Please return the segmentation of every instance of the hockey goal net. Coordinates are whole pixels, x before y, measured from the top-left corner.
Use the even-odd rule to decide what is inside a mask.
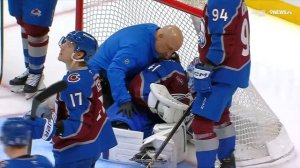
[[[154,23],[160,26],[171,24],[175,24],[183,30],[184,37],[184,42],[182,48],[178,51],[183,66],[186,67],[194,57],[198,56],[197,49],[197,36],[190,13],[195,14],[192,12],[187,13],[188,8],[183,10],[179,10],[164,4],[151,0],[77,0],[76,25],[76,30],[83,30],[95,36],[98,40],[100,44],[108,37],[119,29],[136,24],[143,23]],[[235,125],[237,134],[237,145],[235,153],[238,166],[252,166],[256,167],[260,165],[271,164],[277,162],[290,155],[293,151],[293,145],[290,141],[288,136],[282,124],[255,89],[251,83],[248,88],[238,90],[234,96],[233,105],[231,108],[232,115],[231,116]],[[193,5],[203,0],[178,0],[182,3],[188,2],[187,5]]]

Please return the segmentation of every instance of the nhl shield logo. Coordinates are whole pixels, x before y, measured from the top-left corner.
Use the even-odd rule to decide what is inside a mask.
[[[34,16],[40,17],[42,14],[41,9],[40,11],[37,7],[36,9],[31,10],[31,15]]]

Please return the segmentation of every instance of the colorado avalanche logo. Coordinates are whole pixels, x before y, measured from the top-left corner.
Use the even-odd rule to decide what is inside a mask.
[[[201,19],[200,24],[200,31],[198,37],[198,44],[200,48],[203,48],[204,47],[206,43],[205,30],[205,23],[204,19]]]
[[[76,73],[73,73],[69,75],[67,80],[69,81],[67,82],[73,83],[78,82],[80,79],[80,74]]]
[[[40,10],[36,8],[36,9],[31,10],[31,15],[34,16],[40,17],[42,14],[41,10]]]

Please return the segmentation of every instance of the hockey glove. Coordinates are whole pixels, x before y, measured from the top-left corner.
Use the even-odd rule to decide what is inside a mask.
[[[33,120],[29,118],[26,119],[27,124],[31,126],[31,128],[32,134],[31,132],[32,139],[39,139],[41,138],[47,141],[49,141],[52,137],[56,129],[54,129],[54,122],[51,118],[50,120],[43,118],[42,118],[37,117]]]
[[[211,76],[212,72],[211,69],[209,69],[199,64],[195,66],[193,75],[194,77],[194,90],[197,92],[203,92],[201,93],[211,92],[211,87],[212,89],[211,82]]]
[[[121,112],[127,116],[129,118],[131,118],[137,111],[134,105],[131,101],[127,101],[129,102],[126,102],[120,105],[119,113]]]

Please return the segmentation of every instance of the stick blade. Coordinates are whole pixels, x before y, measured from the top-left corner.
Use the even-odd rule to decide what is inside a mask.
[[[34,119],[36,115],[36,111],[39,104],[46,100],[48,98],[57,93],[62,91],[63,90],[67,88],[67,83],[64,81],[59,81],[51,85],[47,88],[41,92],[36,96],[33,99],[31,110],[31,118]]]

